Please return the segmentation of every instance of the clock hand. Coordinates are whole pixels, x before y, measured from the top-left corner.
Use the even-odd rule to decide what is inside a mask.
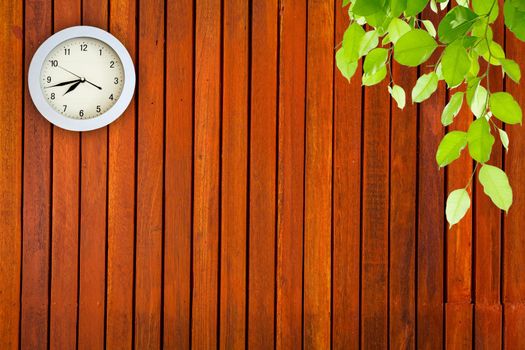
[[[99,90],[103,90],[102,89],[100,86],[96,85],[93,83],[87,80],[84,81],[99,89]]]
[[[44,88],[48,88],[62,86],[78,82],[79,81],[81,80],[79,79],[75,79],[77,80],[74,80],[63,82],[53,85],[44,87]]]
[[[80,81],[78,81],[74,84],[70,86],[68,90],[64,93],[64,95],[76,89],[76,87],[77,87],[83,82],[79,80]]]
[[[80,79],[81,79],[81,76],[78,75],[70,71],[59,65],[58,66],[58,67],[67,72],[75,76]]]
[[[93,86],[99,89],[99,90],[103,90],[102,89],[101,87],[78,75],[70,71],[59,65],[58,67],[71,74],[79,78],[80,79],[84,80]]]

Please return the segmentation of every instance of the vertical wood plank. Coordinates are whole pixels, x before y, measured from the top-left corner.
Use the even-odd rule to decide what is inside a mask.
[[[513,125],[506,128],[511,141],[505,162],[505,170],[508,175],[513,191],[513,203],[508,215],[505,216],[503,242],[503,291],[504,313],[504,344],[506,349],[524,348],[525,344],[523,337],[525,330],[525,281],[523,277],[525,273],[525,237],[522,232],[525,225],[525,185],[522,179],[523,172],[522,168],[525,161],[525,128]],[[507,57],[514,59],[521,67],[525,66],[525,45],[514,36],[511,32],[507,31],[505,48]],[[514,97],[521,106],[525,106],[525,91],[517,84],[508,81],[505,88]]]
[[[472,306],[468,303],[461,303],[458,302],[454,303],[447,303],[445,315],[446,317],[446,341],[445,339],[446,349],[472,349],[473,339],[472,335],[473,323],[472,315],[473,317]]]
[[[385,95],[387,88],[387,81],[365,89],[364,93],[363,162],[363,171],[362,246],[362,268],[361,325],[362,329],[361,338],[361,345],[365,348],[387,348],[388,330],[387,320],[388,316],[388,228],[389,202],[389,175],[390,101]]]
[[[0,52],[3,56],[0,65],[0,94],[2,122],[0,126],[0,233],[0,255],[2,259],[0,266],[0,349],[17,349],[19,345],[20,275],[21,264],[22,219],[21,215],[22,201],[22,179],[23,87],[23,46],[24,42],[23,31],[23,3],[18,1],[2,1],[0,5],[0,17],[2,21],[0,28]]]
[[[417,266],[417,342],[416,347],[420,349],[441,349],[444,345],[443,333],[444,321],[443,299],[444,247],[444,171],[438,171],[435,159],[435,153],[444,133],[440,120],[440,116],[445,100],[445,89],[442,83],[431,98],[419,106],[419,149],[418,208]],[[439,23],[439,17],[429,10],[425,10],[423,17],[431,20],[435,23]],[[436,62],[437,57],[435,55],[428,63]],[[420,73],[426,73],[425,69]]]
[[[78,265],[79,211],[80,163],[80,133],[68,131],[53,126],[52,187],[52,232],[51,283],[50,348],[75,348],[77,339]],[[81,15],[80,0],[54,0],[54,32],[80,23]]]
[[[164,300],[164,348],[169,349],[190,349],[190,300],[192,213],[193,112],[193,7],[193,0],[167,2],[166,45],[166,110],[165,191]]]
[[[306,2],[282,0],[280,4],[279,100],[278,149],[278,230],[277,284],[276,347],[279,349],[302,348],[302,339],[303,233],[304,180],[305,91],[306,77],[305,65],[306,61]]]
[[[81,159],[80,218],[79,283],[78,349],[104,349],[105,289],[106,232],[107,166],[107,146],[108,138],[107,127],[81,134]],[[108,2],[104,0],[84,0],[82,4],[82,14],[83,24],[94,26],[107,30],[108,20]]]
[[[136,107],[133,99],[126,111],[119,119],[109,126],[108,187],[108,203],[107,272],[106,345],[108,349],[130,349],[132,345],[133,313],[133,288],[135,220],[135,113]],[[126,47],[132,58],[136,58],[136,25],[135,16],[136,12],[135,3],[124,0],[111,0],[110,5],[110,30]]]
[[[305,183],[304,281],[304,347],[310,349],[329,348],[331,343],[331,270],[332,162],[333,89],[334,25],[334,2],[313,0],[308,2],[307,75],[306,136]]]
[[[390,292],[390,325],[389,332],[391,349],[400,349],[404,348],[415,349],[416,318],[415,313],[415,277],[416,227],[417,209],[416,205],[417,171],[417,105],[408,103],[402,111],[398,108],[396,102],[392,101],[391,109],[390,194],[390,234],[392,238],[390,246],[390,280],[389,284]],[[407,92],[411,90],[417,81],[417,70],[393,63],[393,76],[395,84],[402,86]],[[381,93],[385,93],[384,89]]]
[[[336,70],[335,75],[334,92],[335,96],[334,111],[334,151],[333,210],[333,317],[332,336],[334,349],[359,349],[359,334],[360,255],[361,219],[361,176],[362,106],[361,65],[350,83]],[[349,23],[347,8],[342,8],[336,1],[336,31],[335,42],[339,44]]]
[[[446,238],[446,253],[447,265],[446,277],[447,281],[446,300],[446,349],[457,349],[472,348],[472,301],[471,293],[472,287],[471,283],[472,273],[472,210],[469,210],[461,221],[451,228],[447,226],[444,231]],[[466,152],[462,152],[461,157],[455,161],[446,168],[447,184],[447,195],[454,190],[464,188],[469,184],[468,192],[472,193],[472,185],[469,181],[473,170],[471,156]],[[467,104],[463,104],[463,108],[455,119],[449,130],[458,130],[466,132],[473,118],[471,111]]]
[[[252,15],[251,68],[251,103],[249,193],[249,239],[248,334],[248,348],[265,349],[274,347],[274,335],[275,253],[276,217],[276,195],[277,107],[277,99],[276,88],[277,84],[278,30],[278,6],[276,0],[253,0],[252,5]]]
[[[135,335],[134,344],[137,349],[150,348],[159,348],[161,339],[161,297],[163,210],[164,107],[164,2],[160,0],[153,1],[140,1],[139,12],[138,106],[138,131],[137,209],[136,247],[135,316]]]
[[[483,186],[476,180],[475,221],[474,219],[475,266],[474,284],[475,288],[475,326],[474,331],[476,348],[500,349],[502,342],[502,308],[500,302],[501,278],[500,274],[501,266],[501,237],[502,233],[501,220],[501,212],[484,193]],[[504,22],[501,14],[493,25],[493,39],[504,46]],[[503,81],[501,77],[501,72],[497,69],[490,69],[490,87],[492,91],[503,91]],[[490,164],[501,168],[503,163],[502,148],[498,140],[491,155]],[[500,9],[503,8],[504,0],[499,0]],[[509,78],[506,84],[513,84]],[[499,121],[493,120],[498,125],[502,125]],[[493,133],[497,140],[500,138]]]
[[[248,90],[248,48],[249,2],[242,0],[224,2],[223,61],[222,155],[221,198],[221,259],[220,308],[220,349],[245,349],[246,277],[247,184]]]
[[[196,348],[213,348],[217,347],[218,295],[218,281],[219,201],[220,135],[220,106],[221,88],[220,84],[221,60],[221,1],[201,0],[196,3],[195,66],[195,103],[194,186],[193,251],[193,279],[192,346]]]
[[[31,195],[23,195],[23,249],[22,294],[21,335],[20,340],[22,349],[47,349],[48,321],[49,293],[49,259],[50,237],[51,153],[51,125],[40,114],[36,109],[26,88],[24,92],[24,184],[24,192]],[[25,62],[24,69],[27,71],[33,55],[38,47],[52,32],[52,1],[27,1],[25,7]]]

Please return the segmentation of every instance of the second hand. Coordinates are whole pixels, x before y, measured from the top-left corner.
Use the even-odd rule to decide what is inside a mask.
[[[99,86],[80,76],[59,65],[58,66],[58,67],[67,72],[77,77],[77,78],[85,80],[85,82],[86,82],[99,89],[100,90],[102,90],[103,89]]]

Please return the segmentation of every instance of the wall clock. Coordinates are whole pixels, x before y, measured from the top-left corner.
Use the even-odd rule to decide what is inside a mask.
[[[64,129],[75,131],[87,131],[103,127],[114,121],[125,111],[133,96],[135,85],[135,69],[129,53],[120,41],[108,32],[91,26],[75,26],[57,32],[42,43],[35,53],[29,66],[28,79],[29,92],[38,111],[53,124]]]

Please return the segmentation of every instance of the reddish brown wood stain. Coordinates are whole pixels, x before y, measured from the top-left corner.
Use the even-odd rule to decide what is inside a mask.
[[[114,0],[29,0],[0,2],[0,52],[10,59],[0,59],[0,261],[0,349],[113,349],[266,348],[355,349],[382,348],[401,349],[519,349],[525,347],[525,266],[523,158],[525,129],[515,126],[507,128],[512,142],[506,154],[497,141],[490,163],[506,166],[514,191],[514,204],[507,216],[495,209],[476,182],[472,188],[474,208],[462,222],[449,231],[443,218],[446,193],[467,183],[473,163],[465,156],[446,170],[437,170],[435,150],[445,130],[440,123],[440,113],[448,96],[442,85],[433,97],[418,107],[409,103],[402,112],[389,100],[386,84],[362,89],[359,70],[350,85],[336,70],[333,58],[349,19],[338,1],[251,0],[178,1]],[[124,43],[136,63],[137,87],[134,100],[122,117],[107,128],[80,134],[53,127],[35,111],[26,86],[27,67],[35,50],[52,32],[81,23],[108,29]],[[508,56],[525,65],[525,45],[506,32],[501,19],[495,25],[494,38],[505,45]],[[494,68],[490,88],[509,91],[525,106],[525,92],[511,81],[499,82],[500,72]],[[393,65],[393,80],[410,92],[419,72]],[[465,129],[472,115],[465,109],[449,129]],[[437,23],[438,17],[426,11],[423,15]]]

